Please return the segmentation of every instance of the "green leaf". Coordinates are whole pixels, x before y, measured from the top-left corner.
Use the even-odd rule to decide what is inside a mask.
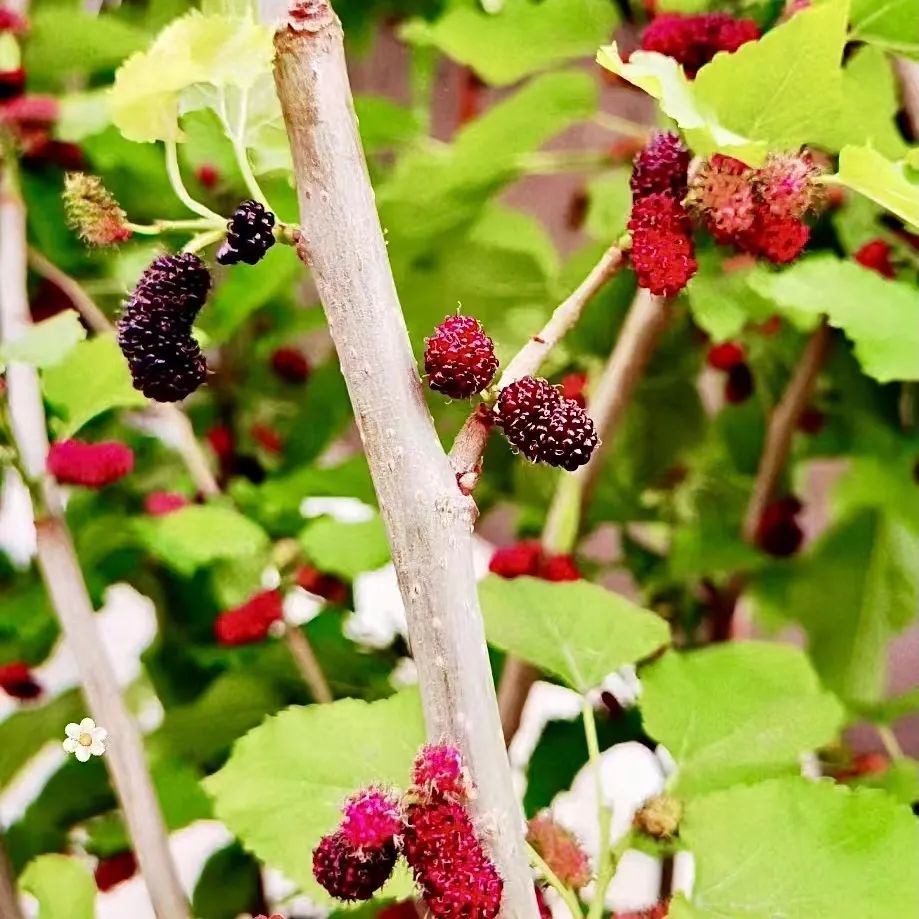
[[[412,43],[433,45],[450,58],[471,67],[487,82],[494,85],[507,85],[535,72],[590,53],[611,34],[618,21],[615,6],[606,0],[541,0],[540,4],[527,0],[504,0],[498,12],[490,13],[483,10],[480,0],[452,0],[445,11],[433,22],[417,19],[411,21],[402,31],[402,36]]]
[[[109,99],[113,122],[127,139],[136,141],[183,140],[179,119],[181,104],[194,108],[216,100],[214,94],[228,89],[249,90],[261,79],[270,73],[273,50],[271,30],[247,17],[208,15],[193,11],[165,28],[146,52],[135,54],[119,68]]]
[[[397,104],[385,96],[359,94],[354,97],[355,111],[358,121],[362,143],[366,152],[370,153],[402,146],[417,138],[420,130],[419,120],[413,111]]]
[[[862,719],[879,724],[891,724],[906,716],[919,712],[919,686],[900,695],[887,699],[883,699],[877,702],[864,704],[855,703],[850,706]]]
[[[919,7],[911,0],[852,0],[850,40],[875,44],[886,50],[898,53],[916,54],[919,50]]]
[[[919,887],[916,883],[916,865],[919,860],[915,819],[908,810],[880,791],[853,791],[831,783],[792,778],[733,788],[688,802],[680,829],[680,841],[694,854],[696,869],[691,904],[681,895],[671,903],[671,919],[771,919],[815,919],[822,916],[837,919],[896,919],[919,914]]]
[[[92,875],[87,867],[74,858],[49,853],[31,861],[21,876],[19,881],[21,888],[35,896],[39,904],[38,919],[93,919],[95,912],[95,901],[96,887]]]
[[[261,527],[233,509],[219,506],[190,506],[165,516],[136,522],[142,541],[154,555],[178,572],[188,575],[219,560],[251,558],[268,546],[268,537]]]
[[[887,643],[914,620],[919,609],[919,537],[898,522],[872,510],[863,510],[834,527],[797,564],[775,568],[757,584],[757,603],[769,614],[799,622],[808,634],[808,651],[824,683],[846,701],[868,703],[880,700],[886,687]]]
[[[667,747],[677,762],[676,789],[685,794],[694,794],[799,768],[800,755],[834,740],[845,716],[839,701],[822,689],[804,653],[793,647],[755,642],[737,642],[685,653],[668,653],[642,670],[642,692],[639,702],[646,732]]]
[[[58,363],[42,371],[42,387],[45,398],[60,418],[56,433],[60,439],[71,437],[96,416],[114,408],[133,408],[145,406],[148,400],[134,388],[127,365],[112,334],[105,334],[80,342]]]
[[[825,312],[831,325],[841,329],[854,344],[855,354],[865,373],[882,383],[897,380],[919,380],[919,324],[912,321],[919,311],[919,292],[914,285],[888,280],[853,261],[844,261],[828,253],[804,259],[781,272],[757,272],[749,278],[753,290],[783,308],[796,310],[816,316]]]
[[[850,782],[854,787],[873,788],[882,790],[901,803],[908,806],[919,800],[919,763],[911,759],[903,758],[891,762],[888,768],[882,772],[858,777]]]
[[[616,169],[593,180],[587,186],[589,205],[585,226],[588,233],[593,237],[607,242],[618,238],[624,231],[630,215],[632,203],[632,194],[629,185],[630,170]]]
[[[576,690],[585,692],[601,683],[606,676],[623,665],[648,657],[669,641],[668,625],[656,615],[639,607],[617,594],[585,581],[554,583],[527,577],[508,580],[490,575],[478,585],[488,640],[494,646],[519,657],[559,677]]]
[[[839,169],[836,179],[842,184],[867,197],[911,225],[919,225],[919,183],[912,180],[903,163],[893,162],[869,146],[847,146],[840,152]]]
[[[14,341],[5,343],[0,351],[0,358],[8,362],[18,361],[40,368],[52,366],[59,363],[76,344],[86,338],[86,330],[82,325],[76,312],[71,310],[66,310],[56,315],[33,325],[21,336]]]
[[[300,545],[306,555],[318,569],[350,581],[363,572],[377,569],[389,562],[390,552],[385,529],[381,517],[375,516],[372,520],[356,523],[346,523],[330,518],[321,518],[307,525],[298,537]]]
[[[237,842],[213,854],[206,862],[195,886],[192,903],[193,915],[199,919],[232,919],[237,916],[248,914],[261,899],[261,883],[260,870],[257,862],[240,847]]]
[[[774,307],[749,286],[750,269],[725,270],[723,255],[715,250],[702,250],[697,255],[699,269],[686,290],[694,321],[717,343],[736,337],[748,322],[764,321],[774,313]]]
[[[149,38],[146,32],[109,14],[93,15],[78,9],[69,9],[58,4],[52,7],[41,6],[31,15],[28,39],[24,44],[24,66],[31,80],[38,85],[59,86],[75,75],[85,78],[94,72],[113,69],[126,57],[143,47]]]
[[[414,755],[426,739],[418,694],[415,690],[407,690],[372,704],[349,698],[322,706],[292,707],[272,717],[238,741],[227,764],[204,784],[214,799],[217,817],[228,825],[244,846],[261,860],[277,868],[298,883],[309,896],[327,900],[311,874],[311,854],[320,837],[334,829],[340,818],[340,806],[351,793],[372,783],[407,787]]]

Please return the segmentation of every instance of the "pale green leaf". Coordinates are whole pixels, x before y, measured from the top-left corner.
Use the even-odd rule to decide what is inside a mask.
[[[841,919],[901,919],[919,914],[919,886],[916,882],[916,866],[919,862],[919,838],[911,811],[880,791],[846,789],[828,782],[815,783],[801,778],[788,778],[719,792],[688,802],[680,828],[680,841],[694,854],[696,869],[690,905],[682,895],[671,902],[670,919]]]
[[[111,124],[106,88],[68,93],[59,99],[60,112],[56,125],[56,136],[63,141],[80,142],[85,138],[103,132]]]
[[[190,506],[165,516],[137,521],[138,532],[143,542],[154,555],[179,572],[188,574],[222,559],[247,559],[264,550],[268,544],[268,537],[261,527],[233,509],[219,506]]]
[[[851,709],[862,719],[880,724],[891,724],[906,716],[919,712],[919,686],[893,697],[876,702],[864,704],[850,704]]]
[[[903,163],[891,161],[871,147],[863,146],[847,146],[840,152],[839,171],[836,178],[840,183],[867,197],[911,225],[919,225],[919,182],[914,181],[907,172]]]
[[[355,113],[357,117],[363,146],[368,153],[399,147],[417,138],[420,130],[420,124],[415,112],[383,96],[366,94],[359,94],[354,97]]]
[[[370,520],[356,523],[347,523],[329,518],[321,518],[308,524],[299,536],[299,542],[305,554],[319,570],[339,576],[346,580],[352,580],[360,573],[380,568],[389,561],[390,552],[385,529],[379,515]]]
[[[584,228],[593,238],[605,241],[615,240],[624,232],[630,215],[632,203],[632,194],[629,185],[630,169],[616,169],[593,180],[587,186],[589,206]]]
[[[919,7],[914,0],[852,0],[851,23],[851,31],[850,36],[852,40],[872,43],[892,52],[914,54],[919,53]]]
[[[792,309],[816,316],[826,314],[831,325],[841,329],[853,343],[856,356],[865,373],[881,382],[896,380],[919,380],[919,323],[914,321],[919,311],[919,292],[914,285],[888,280],[853,261],[842,260],[828,253],[804,259],[780,272],[760,271],[751,276],[750,283],[761,296],[773,301],[782,309]]]
[[[78,343],[86,338],[86,331],[75,311],[66,310],[32,326],[16,340],[5,343],[0,350],[0,358],[8,362],[16,361],[28,364],[37,368],[46,368],[59,363]]]
[[[403,36],[413,43],[433,45],[449,57],[472,68],[489,84],[506,85],[535,72],[568,60],[589,54],[611,34],[618,20],[615,6],[606,0],[541,0],[540,4],[527,0],[505,0],[497,13],[486,13],[478,0],[452,0],[445,11],[433,22],[417,19],[410,22],[403,30]]]
[[[669,641],[669,627],[660,617],[639,607],[617,594],[585,581],[557,583],[526,577],[509,580],[490,575],[478,585],[489,643],[558,676],[574,689],[585,692],[601,683],[606,676],[624,664],[636,662],[654,653]]]
[[[48,854],[37,857],[27,865],[19,880],[21,888],[31,894],[38,900],[39,908],[37,919],[93,919],[95,912],[95,902],[96,886],[91,873],[87,866],[73,858],[57,854]]]
[[[808,637],[808,651],[824,683],[847,702],[870,703],[882,699],[886,685],[888,642],[913,622],[919,610],[919,536],[875,510],[862,510],[825,534],[807,556],[790,566],[781,566],[756,581],[756,605],[767,615],[800,623]]]
[[[273,50],[271,30],[248,18],[219,15],[205,15],[193,10],[164,29],[147,51],[134,55],[119,68],[109,99],[113,122],[127,139],[138,141],[182,140],[179,118],[182,91],[199,90],[189,98],[189,104],[196,107],[200,104],[200,93],[232,88],[249,90],[270,72]]]
[[[691,794],[798,769],[800,755],[834,740],[843,722],[844,712],[839,702],[822,688],[804,653],[793,647],[759,642],[736,642],[685,653],[670,652],[642,670],[642,692],[639,702],[646,733],[666,746],[677,762],[676,791]]]
[[[71,437],[88,422],[100,414],[114,408],[135,408],[147,405],[147,399],[133,387],[129,370],[112,333],[79,342],[59,363],[42,371],[42,387],[45,398],[61,419],[57,434],[61,439]]]
[[[340,806],[350,794],[373,783],[404,788],[409,784],[412,760],[426,738],[418,693],[413,688],[372,704],[356,699],[342,699],[330,704],[290,708],[268,719],[237,742],[228,763],[204,784],[214,799],[216,814],[251,852],[298,883],[309,896],[327,900],[311,874],[312,851],[322,835],[334,830],[340,819]],[[402,878],[392,895],[407,894],[411,888]]]
[[[885,771],[877,773],[871,773],[852,779],[851,784],[855,787],[880,789],[903,804],[908,806],[919,800],[919,763],[911,759],[903,758],[891,762]]]

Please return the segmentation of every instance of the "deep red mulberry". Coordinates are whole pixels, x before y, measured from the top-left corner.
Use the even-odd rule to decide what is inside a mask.
[[[554,408],[546,422],[546,432],[540,451],[539,459],[549,465],[573,471],[589,461],[599,441],[593,422],[588,413],[572,400],[562,399]]]
[[[729,156],[716,154],[701,166],[691,182],[687,199],[687,207],[705,226],[718,242],[731,244],[737,236],[746,232],[753,226],[756,210],[756,202],[753,185],[754,171],[741,161]]]
[[[453,398],[468,398],[484,390],[492,381],[498,368],[493,342],[484,331],[480,323],[473,317],[457,315],[447,317],[426,341],[424,364],[430,388]]]
[[[540,459],[543,440],[545,436],[547,423],[552,411],[561,400],[561,396],[557,389],[543,379],[526,376],[501,388],[495,410],[495,419],[511,443],[523,456],[532,461]]]
[[[271,356],[270,362],[272,370],[279,379],[291,384],[302,384],[310,377],[311,368],[307,359],[299,349],[293,347],[285,346],[275,350]]]
[[[231,459],[235,451],[235,439],[232,431],[228,426],[221,424],[217,424],[207,431],[206,437],[211,448],[214,452],[216,456],[222,460],[227,460]]]
[[[397,852],[395,844],[391,842],[378,849],[359,852],[352,848],[340,831],[322,838],[313,853],[313,873],[317,881],[331,896],[344,901],[361,901],[370,899],[389,878],[396,862]]]
[[[507,579],[512,579],[523,576],[537,576],[542,563],[543,551],[541,544],[538,540],[525,540],[497,549],[494,553],[489,563],[489,570],[500,577]]]
[[[188,506],[189,502],[183,495],[173,492],[159,491],[147,495],[144,500],[144,508],[146,513],[151,516],[164,516]]]
[[[547,557],[539,569],[538,577],[551,582],[565,582],[578,580],[583,577],[573,556],[569,554],[558,554]]]
[[[503,892],[503,880],[484,850],[465,807],[454,801],[436,800],[432,802],[411,805],[407,812],[404,832],[403,851],[419,885],[426,905],[437,919],[494,919],[500,909]]]
[[[527,842],[533,847],[563,884],[577,891],[588,884],[591,878],[591,870],[589,858],[573,834],[554,821],[549,813],[544,812],[530,819],[527,830]]]
[[[892,249],[888,243],[881,239],[875,239],[865,244],[853,255],[856,262],[888,279],[893,279],[897,276],[891,259]]]
[[[805,150],[794,154],[769,154],[764,164],[754,175],[754,189],[758,200],[774,217],[799,220],[809,211],[815,208],[822,197],[822,187],[817,181],[821,171],[810,152]]]
[[[399,804],[393,797],[380,789],[369,788],[355,794],[345,802],[340,829],[341,834],[345,840],[354,850],[377,849],[392,841],[401,831],[401,814]]]
[[[803,531],[796,519],[802,508],[801,502],[793,495],[772,502],[765,508],[756,529],[755,540],[758,547],[769,555],[782,558],[794,555],[799,549],[803,541]]]
[[[691,155],[676,133],[656,133],[635,158],[630,185],[635,200],[657,193],[667,193],[679,200],[686,196],[688,185],[688,171]]]
[[[0,666],[0,689],[10,696],[20,700],[33,700],[42,694],[42,688],[27,665],[21,662],[15,662]]]
[[[267,637],[273,624],[283,619],[283,606],[281,594],[274,589],[256,594],[240,606],[221,613],[217,618],[214,625],[216,638],[219,644],[227,646],[241,645],[260,641]]]
[[[749,365],[744,361],[735,364],[728,369],[724,389],[724,395],[727,402],[733,404],[741,404],[747,401],[755,390],[755,379]]]
[[[427,800],[436,797],[447,798],[464,802],[469,796],[469,782],[460,751],[454,746],[442,744],[428,744],[423,746],[416,757],[413,767],[412,777],[415,792]]]
[[[119,480],[131,472],[134,465],[134,454],[130,447],[118,442],[87,443],[79,440],[71,439],[52,444],[47,457],[47,470],[62,484],[79,485],[92,488],[99,488]]]
[[[296,584],[308,592],[320,597],[336,605],[345,605],[348,595],[348,585],[336,576],[324,573],[309,565],[300,565],[294,574]]]
[[[699,15],[687,16],[676,14],[666,14],[656,17],[644,31],[641,44],[643,50],[657,52],[673,58],[683,65],[686,75],[691,78],[719,52],[733,53],[744,44],[760,37],[759,28],[754,21],[746,19],[735,19],[724,12]]]
[[[812,406],[808,406],[802,413],[797,425],[798,429],[804,433],[811,435],[815,435],[822,431],[826,423],[826,416],[822,411]]]
[[[632,236],[631,259],[640,286],[659,296],[671,297],[677,295],[687,284],[697,270],[689,220],[681,204],[667,194],[653,194],[634,203],[628,227]]]
[[[232,265],[241,262],[251,265],[258,263],[276,242],[273,232],[276,219],[274,214],[257,201],[247,200],[239,205],[227,224],[227,237],[216,253],[216,261],[222,265]]]
[[[101,892],[105,892],[134,876],[137,870],[136,859],[132,850],[126,850],[99,861],[94,872],[94,877],[97,889]]]
[[[760,205],[757,210],[753,225],[749,231],[738,239],[738,244],[747,251],[779,265],[790,263],[800,255],[809,241],[811,232],[808,225],[795,218],[777,217]]]
[[[714,369],[725,372],[729,371],[736,365],[744,362],[746,358],[745,350],[741,344],[729,341],[712,346],[707,353],[707,363]]]
[[[199,183],[207,190],[213,190],[219,183],[221,179],[220,173],[217,167],[209,163],[205,163],[196,168],[196,177]]]

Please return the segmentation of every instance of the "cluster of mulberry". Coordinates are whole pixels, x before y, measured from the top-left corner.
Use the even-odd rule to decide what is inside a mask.
[[[193,322],[205,302],[211,281],[209,270],[197,255],[187,254],[158,256],[146,269],[123,310],[117,324],[118,343],[128,363],[135,387],[149,398],[164,402],[180,401],[196,390],[205,380],[207,372],[206,361],[191,333]]]
[[[420,751],[413,769],[413,783],[401,802],[389,792],[376,788],[366,789],[346,800],[338,829],[322,838],[313,853],[313,874],[326,891],[341,901],[368,900],[388,879],[401,853],[411,867],[428,909],[436,919],[454,919],[461,916],[471,919],[493,919],[499,913],[504,883],[482,845],[467,809],[471,789],[458,749],[444,745],[427,745]]]
[[[565,399],[558,389],[543,379],[526,376],[501,388],[494,412],[495,420],[515,449],[532,462],[539,462],[572,471],[587,463],[599,442],[593,422],[585,410],[573,399]]]
[[[665,14],[657,16],[645,30],[642,36],[641,46],[643,50],[661,53],[681,63],[687,76],[692,79],[703,66],[708,63],[720,52],[732,53],[748,42],[757,40],[760,36],[759,28],[753,20],[736,18],[724,13],[707,14],[686,16],[677,14]]]

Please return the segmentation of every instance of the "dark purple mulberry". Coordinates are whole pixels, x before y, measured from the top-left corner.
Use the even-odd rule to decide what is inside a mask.
[[[541,460],[550,465],[573,471],[588,462],[599,441],[592,419],[574,400],[563,399],[552,411],[547,422],[545,435],[541,448]]]
[[[378,848],[358,851],[349,844],[342,833],[338,831],[323,837],[313,853],[313,874],[322,887],[332,896],[343,901],[368,900],[390,877],[397,858],[397,848],[392,840]]]
[[[688,172],[691,156],[678,135],[674,133],[656,133],[635,157],[630,185],[635,200],[659,193],[669,194],[679,201],[686,196],[688,188]]]
[[[216,255],[217,263],[224,265],[231,265],[243,262],[250,265],[256,265],[276,242],[273,232],[276,220],[275,215],[260,203],[253,200],[246,200],[239,205],[227,224],[227,236]]]

